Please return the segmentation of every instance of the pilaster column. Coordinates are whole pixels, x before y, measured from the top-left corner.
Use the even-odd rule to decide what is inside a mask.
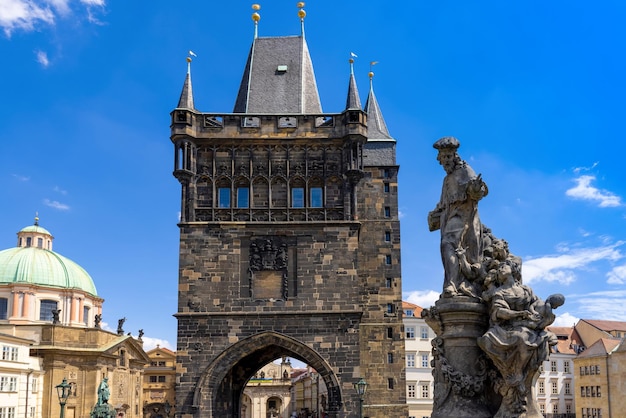
[[[77,298],[71,296],[70,315],[70,323],[77,322],[76,301]]]
[[[79,302],[78,311],[79,322],[83,323],[85,322],[84,313],[84,298],[78,298]]]
[[[27,318],[29,317],[30,309],[30,304],[33,293],[28,292],[24,292],[23,297],[22,312],[21,316],[23,317],[21,318]]]
[[[12,315],[10,315],[14,318],[18,317],[19,313],[19,293],[21,293],[17,291],[13,291],[13,298]]]

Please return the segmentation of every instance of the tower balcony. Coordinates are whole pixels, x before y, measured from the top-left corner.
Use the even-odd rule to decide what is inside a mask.
[[[239,140],[264,138],[269,139],[336,139],[350,137],[356,138],[361,137],[364,142],[367,134],[366,114],[359,110],[349,110],[342,113],[328,114],[284,114],[280,115],[270,114],[250,114],[200,113],[187,109],[175,109],[171,114],[171,136],[172,140],[180,136],[187,136],[198,139],[234,139]]]

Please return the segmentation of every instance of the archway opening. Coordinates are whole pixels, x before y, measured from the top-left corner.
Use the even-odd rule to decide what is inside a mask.
[[[317,417],[332,418],[337,417],[341,407],[341,392],[338,380],[330,366],[318,353],[306,345],[290,337],[274,332],[264,332],[238,342],[222,353],[206,370],[199,382],[194,395],[194,404],[197,408],[198,416],[244,418],[260,417],[265,418]],[[272,391],[264,389],[273,387],[276,395],[276,388],[281,388],[281,396],[273,396]],[[296,376],[293,372],[293,363],[300,366]],[[262,410],[262,414],[258,415],[258,410]]]

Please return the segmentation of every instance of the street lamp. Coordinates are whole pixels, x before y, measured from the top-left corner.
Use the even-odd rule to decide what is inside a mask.
[[[60,418],[64,418],[65,406],[68,398],[70,394],[71,386],[67,381],[65,377],[61,384],[57,385],[56,387],[61,408],[60,413]]]
[[[360,409],[359,418],[363,418],[363,406],[364,396],[367,390],[368,385],[362,377],[358,382],[354,384],[355,391],[356,391],[359,397]]]

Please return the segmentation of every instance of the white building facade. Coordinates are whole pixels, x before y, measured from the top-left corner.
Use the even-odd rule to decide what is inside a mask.
[[[548,360],[543,363],[540,375],[535,385],[535,395],[541,412],[545,417],[556,418],[575,418],[574,359],[577,354],[572,345],[572,339],[573,327],[550,327],[549,330],[557,336],[557,345],[553,347]]]
[[[421,317],[422,307],[403,301],[403,321],[405,332],[406,391],[407,401],[409,408],[409,418],[430,418],[433,406],[434,382],[431,363],[432,358],[431,341],[435,336],[434,332]]]
[[[34,341],[0,333],[0,417],[5,418],[40,418],[42,406],[42,375],[41,358],[30,357],[30,347]]]

